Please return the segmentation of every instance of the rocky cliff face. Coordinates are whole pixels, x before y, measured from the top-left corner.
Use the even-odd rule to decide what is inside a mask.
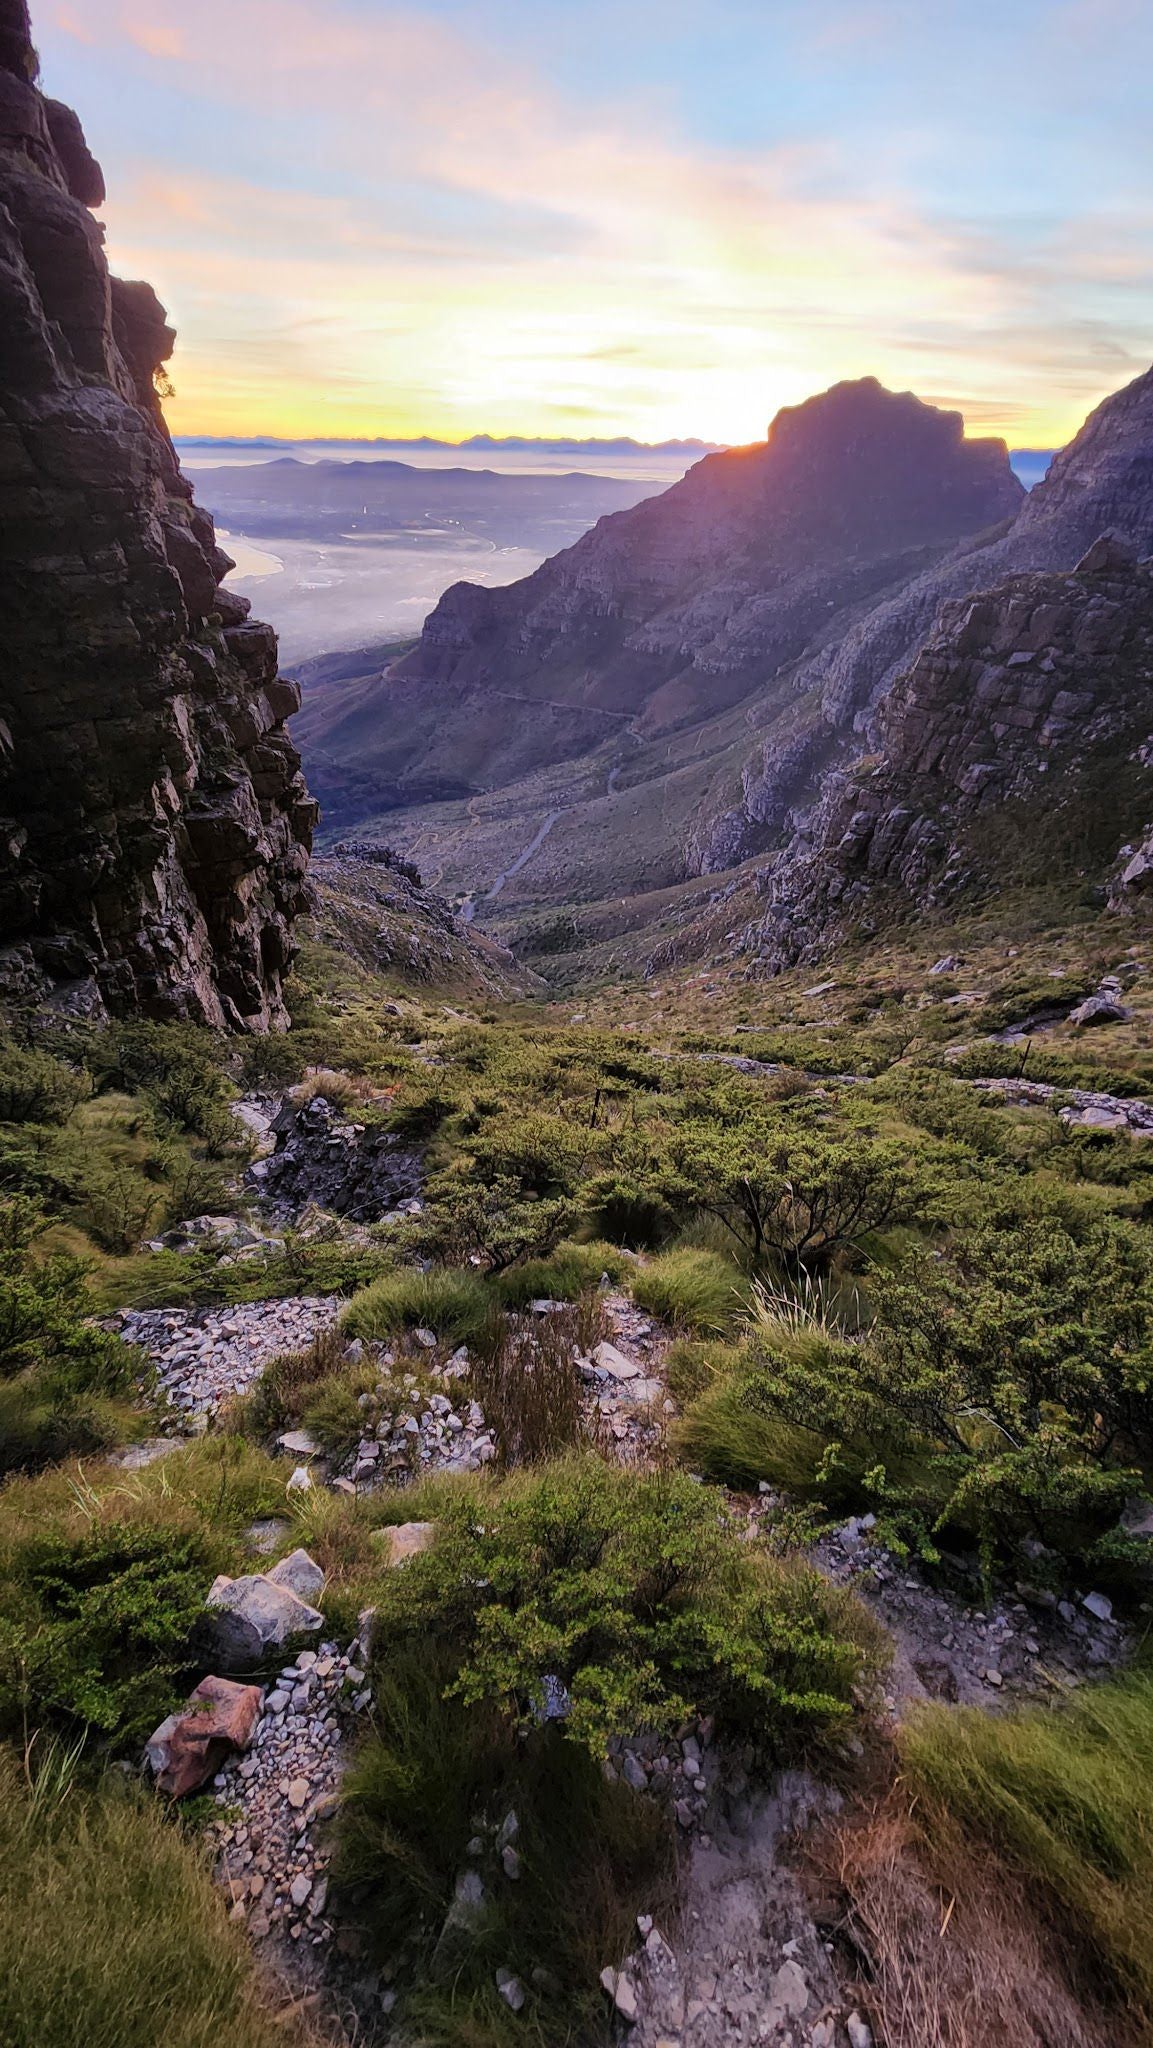
[[[964,893],[999,881],[1046,882],[1074,872],[1101,879],[1126,838],[1148,821],[1153,806],[1153,567],[1139,565],[1132,544],[1113,536],[1099,538],[1072,575],[1017,574],[976,598],[948,601],[922,649],[891,689],[876,717],[876,753],[829,777],[819,803],[770,876],[771,911],[748,935],[751,949],[769,969],[817,957],[851,933],[868,934],[893,918],[948,903]],[[1139,886],[1140,855],[1133,855],[1116,891]]]
[[[220,581],[231,565],[179,470],[155,390],[175,338],[150,287],[110,278],[94,208],[104,199],[104,183],[73,113],[39,93],[24,0],[0,0],[0,477],[3,632],[0,650],[0,989],[33,996],[67,984],[75,1001],[260,1031],[283,1022],[282,975],[291,958],[315,813],[283,722],[298,704],[297,688],[277,675],[275,638]]]
[[[663,495],[601,521],[589,534],[520,583],[496,590],[460,583],[448,591],[428,621],[419,648],[393,671],[381,695],[391,729],[388,769],[403,778],[453,777],[460,788],[491,788],[548,761],[584,751],[625,730],[642,743],[717,715],[773,685],[779,672],[884,593],[925,569],[958,541],[1016,513],[1022,496],[1001,442],[965,441],[960,419],[863,379],[779,414],[765,443],[708,457]]]
[[[794,681],[797,692],[812,704],[817,715],[810,729],[809,765],[833,766],[846,747],[872,749],[877,743],[877,719],[896,680],[916,654],[946,603],[992,587],[1011,572],[1071,570],[1101,533],[1112,530],[1132,543],[1140,556],[1153,550],[1153,369],[1102,402],[1024,502],[1009,529],[978,544],[964,543],[869,611],[801,667]],[[711,825],[714,843],[734,854],[751,848],[766,819],[782,827],[798,791],[793,761],[772,732],[744,769],[741,805]]]

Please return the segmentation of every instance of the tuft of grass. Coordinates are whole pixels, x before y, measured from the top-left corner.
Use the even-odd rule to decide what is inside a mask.
[[[701,1336],[722,1337],[731,1331],[747,1299],[738,1271],[731,1263],[715,1252],[687,1248],[673,1249],[637,1269],[631,1280],[633,1297],[641,1308],[677,1328]]]
[[[492,1298],[479,1276],[466,1270],[436,1267],[428,1272],[405,1268],[382,1276],[360,1292],[343,1313],[340,1326],[346,1336],[386,1342],[398,1336],[406,1328],[429,1327],[445,1345],[476,1344],[490,1325],[493,1309]]]
[[[62,1756],[48,1757],[37,1778],[26,1777],[12,1754],[0,1752],[0,1921],[4,1928],[4,1964],[0,1972],[0,2038],[7,2048],[61,2048],[73,2043],[100,2048],[215,2048],[224,2039],[234,2048],[271,2048],[302,2036],[277,2024],[259,1999],[255,1973],[241,1929],[230,1926],[203,1855],[143,1796],[121,1788],[82,1789]]]
[[[670,1346],[666,1360],[666,1377],[671,1395],[682,1405],[695,1401],[717,1381],[730,1376],[740,1368],[746,1358],[743,1348],[723,1340],[681,1337]]]
[[[1076,1942],[1086,1983],[1099,1995],[1111,1996],[1120,2007],[1136,2004],[1148,2024],[1153,2024],[1153,1678],[1143,1672],[1118,1683],[1082,1688],[1051,1711],[1029,1709],[995,1718],[974,1710],[926,1708],[913,1718],[901,1735],[902,1762],[910,1787],[926,1804],[922,1824],[932,1838],[935,1809],[996,1850],[1047,1904],[1068,1940]]]
[[[238,1427],[259,1438],[268,1437],[302,1419],[307,1402],[323,1386],[342,1372],[345,1341],[338,1329],[331,1327],[322,1330],[304,1350],[280,1355],[270,1361],[242,1399],[234,1404],[230,1418]]]
[[[524,1308],[534,1299],[574,1301],[583,1293],[596,1287],[606,1272],[613,1282],[619,1281],[630,1264],[616,1247],[602,1240],[590,1243],[562,1242],[548,1258],[528,1260],[493,1276],[489,1284],[503,1305],[512,1308]]]

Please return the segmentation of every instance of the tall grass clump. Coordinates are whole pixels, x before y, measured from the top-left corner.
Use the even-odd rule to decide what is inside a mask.
[[[7,2048],[154,2048],[162,2041],[166,2048],[269,2048],[301,2036],[284,2030],[260,2004],[254,1970],[241,1929],[229,1926],[224,1902],[212,1883],[206,1860],[155,1805],[123,1788],[85,1789],[74,1777],[67,1758],[49,1757],[38,1779],[24,1772],[13,1754],[0,1752],[0,1923],[4,1930],[4,1958],[0,1973],[0,2038]]]
[[[479,1276],[466,1270],[438,1267],[426,1272],[406,1268],[382,1276],[356,1295],[341,1317],[341,1328],[346,1336],[388,1342],[407,1328],[427,1327],[446,1344],[476,1343],[488,1328],[493,1310],[493,1300]]]
[[[470,1385],[489,1425],[495,1430],[501,1461],[507,1465],[538,1463],[576,1447],[587,1439],[583,1380],[577,1359],[583,1349],[579,1334],[584,1319],[577,1308],[535,1316],[502,1319],[475,1358]]]
[[[995,1718],[975,1710],[925,1708],[906,1726],[901,1738],[902,1763],[911,1788],[923,1803],[922,1824],[932,1839],[935,1812],[954,1821],[1017,1868],[1076,1950],[1087,1986],[1123,2006],[1135,2004],[1153,2025],[1153,1679],[1144,1672],[1117,1683],[1084,1687],[1052,1710],[1027,1709]]]
[[[707,1249],[674,1248],[638,1268],[632,1278],[632,1295],[640,1307],[676,1328],[696,1335],[720,1337],[731,1332],[748,1295],[740,1274],[732,1262]]]
[[[567,1241],[559,1244],[549,1257],[524,1261],[493,1276],[489,1283],[501,1304],[511,1308],[524,1308],[534,1299],[574,1301],[579,1295],[597,1286],[605,1274],[614,1282],[620,1280],[629,1263],[615,1246],[599,1240],[588,1244]]]

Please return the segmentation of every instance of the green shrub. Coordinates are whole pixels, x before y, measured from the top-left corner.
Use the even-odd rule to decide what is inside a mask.
[[[130,1394],[141,1360],[118,1338],[97,1329],[86,1320],[90,1306],[85,1287],[86,1266],[62,1253],[42,1260],[36,1257],[36,1241],[44,1220],[29,1204],[19,1200],[0,1203],[0,1410],[6,1427],[0,1429],[0,1474],[114,1440],[119,1422],[112,1400]]]
[[[1074,1559],[1109,1532],[1153,1451],[1153,1397],[1148,1373],[1153,1344],[1153,1255],[1144,1234],[1117,1222],[1092,1225],[1080,1242],[1051,1218],[1008,1231],[989,1229],[957,1242],[948,1258],[920,1258],[871,1282],[875,1320],[861,1341],[846,1341],[833,1326],[766,1316],[751,1340],[752,1367],[735,1392],[705,1395],[712,1421],[759,1415],[771,1428],[757,1431],[759,1454],[778,1431],[794,1456],[801,1441],[813,1446],[811,1483],[843,1490],[856,1483],[861,1501],[885,1517],[888,1535],[930,1549],[934,1532],[947,1526],[980,1539],[990,1562],[994,1550],[1035,1536]],[[1106,1553],[1119,1570],[1125,1565],[1125,1545],[1111,1534]],[[708,1417],[687,1417],[690,1438]]]
[[[437,1543],[385,1582],[378,1595],[379,1640],[387,1645],[448,1643],[459,1660],[453,1692],[469,1705],[488,1701],[532,1726],[546,1672],[560,1678],[572,1696],[569,1734],[600,1755],[609,1737],[647,1725],[671,1730],[691,1709],[715,1712],[724,1724],[777,1747],[845,1716],[864,1661],[854,1610],[809,1569],[788,1571],[759,1557],[738,1539],[719,1497],[681,1474],[622,1471],[589,1456],[507,1484],[482,1511],[467,1493],[444,1509]]]
[[[217,1437],[203,1440],[133,1475],[97,1467],[89,1474],[73,1466],[9,1480],[0,1491],[0,1730],[15,1736],[41,1729],[86,1734],[115,1750],[130,1748],[181,1698],[193,1673],[188,1664],[188,1635],[217,1571],[245,1569],[245,1531],[254,1516],[285,1508],[284,1471],[237,1440]]]
[[[26,1727],[54,1726],[92,1732],[121,1747],[143,1738],[169,1708],[190,1668],[189,1639],[211,1578],[205,1544],[195,1536],[114,1524],[75,1534],[54,1531],[28,1541],[19,1553],[12,1590],[15,1614],[0,1614],[0,1727],[13,1737]]]
[[[10,1755],[0,1752],[0,1921],[4,1928],[4,1962],[0,1974],[0,2038],[7,2048],[154,2048],[161,2040],[167,2048],[270,2048],[292,2038],[263,2011],[243,1932],[227,1923],[225,1905],[203,1858],[149,1797],[111,1786],[89,1791],[74,1781],[58,1752],[48,1754],[38,1780],[30,1786]]]
[[[90,1075],[42,1052],[23,1049],[9,1042],[0,1042],[0,1123],[58,1125],[65,1124],[75,1109],[91,1093],[92,1083]]]
[[[387,1274],[360,1291],[341,1316],[341,1326],[346,1336],[388,1342],[406,1328],[427,1327],[445,1344],[475,1343],[484,1333],[493,1312],[492,1300],[482,1280],[474,1273],[446,1268],[434,1269],[426,1273],[406,1268]]]
[[[1029,1709],[995,1717],[973,1710],[925,1708],[907,1724],[900,1738],[902,1769],[920,1805],[921,1823],[932,1839],[936,1813],[942,1810],[1016,1866],[1057,1920],[1065,1943],[1081,1948],[1081,1970],[1125,2008],[1136,2005],[1147,2025],[1153,2018],[1153,1680],[1141,1674],[1118,1683],[1083,1687],[1049,1711]]]
[[[674,1249],[636,1269],[630,1282],[634,1299],[641,1308],[675,1327],[703,1336],[722,1336],[732,1328],[745,1298],[740,1275],[732,1263],[706,1250]]]
[[[376,1952],[412,1956],[416,1983],[406,2013],[421,2041],[492,2047],[520,2036],[549,2046],[597,2039],[605,2017],[598,1971],[633,1945],[637,1909],[662,1912],[673,1870],[668,1826],[658,1807],[601,1770],[609,1739],[651,1727],[669,1735],[688,1713],[715,1711],[723,1733],[743,1735],[766,1756],[781,1756],[843,1720],[872,1656],[876,1636],[854,1604],[806,1566],[774,1560],[742,1541],[720,1498],[680,1474],[626,1471],[589,1456],[502,1482],[420,1488],[414,1508],[438,1523],[435,1543],[375,1588],[374,1728],[345,1787],[337,1873],[362,1906]],[[476,1922],[463,1930],[452,1908],[459,1878],[472,1864],[486,1891]],[[514,2022],[494,1989],[496,1968],[512,1967],[527,1987],[526,2009]],[[545,1681],[567,1688],[571,1709],[558,1725],[541,1725]],[[512,1814],[521,1876],[509,1884],[498,1859]]]

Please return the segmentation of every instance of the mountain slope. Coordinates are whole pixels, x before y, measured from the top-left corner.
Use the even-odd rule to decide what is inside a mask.
[[[420,645],[381,677],[373,706],[358,706],[356,763],[378,775],[383,803],[397,804],[437,783],[465,794],[492,788],[605,745],[628,754],[635,780],[637,749],[716,718],[773,687],[779,671],[858,609],[935,561],[951,544],[1014,513],[1023,495],[1001,443],[964,441],[961,420],[867,381],[842,386],[778,417],[765,444],[708,457],[663,495],[600,521],[594,530],[521,583],[494,590],[463,584],[449,590],[426,624]],[[332,759],[341,756],[340,721],[337,716],[309,742]],[[374,708],[377,728],[371,747],[364,746],[365,710]]]
[[[1102,878],[1126,839],[1146,828],[1153,811],[1153,569],[1138,566],[1132,546],[1104,537],[1090,549],[1073,575],[1018,573],[984,594],[947,603],[933,633],[887,696],[876,718],[877,753],[828,778],[819,803],[771,875],[772,909],[747,936],[747,947],[770,968],[819,957],[839,941],[1007,882],[1048,885],[1072,875]]]

